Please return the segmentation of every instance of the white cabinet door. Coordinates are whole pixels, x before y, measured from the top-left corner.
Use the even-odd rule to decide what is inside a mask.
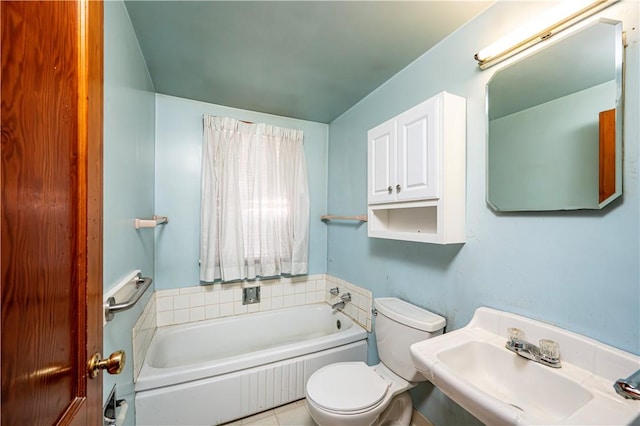
[[[368,200],[369,204],[391,202],[395,200],[396,172],[396,145],[395,141],[396,133],[394,120],[390,120],[368,131]]]
[[[397,125],[396,148],[397,157],[396,161],[397,167],[396,182],[393,189],[398,201],[434,199],[439,197],[438,166],[438,144],[436,139],[437,135],[438,117],[437,110],[439,98],[432,98],[403,113],[397,117]]]

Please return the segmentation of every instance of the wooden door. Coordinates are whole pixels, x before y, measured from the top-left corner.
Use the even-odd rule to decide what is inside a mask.
[[[60,2],[1,1],[2,65],[1,238],[2,291],[1,295],[2,391],[1,424],[6,425],[101,424],[102,379],[88,379],[87,358],[102,349],[102,214],[103,6],[100,2],[80,0]]]

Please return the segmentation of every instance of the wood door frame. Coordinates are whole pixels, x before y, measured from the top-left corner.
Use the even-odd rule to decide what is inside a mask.
[[[86,321],[84,341],[86,349],[85,354],[78,354],[78,368],[85,372],[84,379],[80,378],[78,385],[79,395],[84,395],[86,399],[83,410],[72,420],[77,424],[93,424],[97,421],[102,421],[102,374],[95,379],[89,379],[87,372],[88,359],[96,352],[102,353],[103,333],[102,315],[103,295],[103,110],[104,106],[103,91],[104,10],[102,1],[88,0],[78,0],[79,13],[78,38],[79,53],[78,118],[78,151],[82,156],[78,169],[80,186],[79,191],[78,213],[79,217],[78,242],[81,252],[79,256],[78,270],[81,274],[78,289],[79,300],[86,300]]]

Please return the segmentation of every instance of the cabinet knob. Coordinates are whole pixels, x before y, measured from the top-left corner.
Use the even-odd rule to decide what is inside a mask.
[[[399,185],[396,185],[396,192],[400,192],[401,190],[401,185],[397,184]]]
[[[392,192],[392,186],[389,186],[388,189],[388,193],[391,194]]]

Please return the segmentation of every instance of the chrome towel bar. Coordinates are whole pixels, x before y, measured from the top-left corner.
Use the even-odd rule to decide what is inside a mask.
[[[115,313],[127,310],[133,307],[153,282],[152,278],[146,277],[142,277],[139,272],[136,277],[131,281],[134,281],[136,289],[128,301],[119,303],[116,303],[115,297],[109,297],[104,307],[105,318],[107,322],[112,320],[115,315]]]

